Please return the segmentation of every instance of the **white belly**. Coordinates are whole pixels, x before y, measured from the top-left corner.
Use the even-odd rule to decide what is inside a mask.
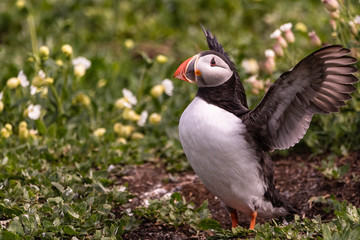
[[[243,134],[245,127],[240,119],[234,115],[214,105],[209,104],[200,98],[196,97],[183,113],[180,120],[179,129],[180,139],[185,153],[190,164],[201,180],[210,191],[217,196],[227,205],[242,212],[247,213],[254,211],[258,207],[271,209],[262,209],[266,211],[273,210],[270,202],[264,202],[264,188],[263,179],[259,174],[260,166],[255,152],[245,140]]]

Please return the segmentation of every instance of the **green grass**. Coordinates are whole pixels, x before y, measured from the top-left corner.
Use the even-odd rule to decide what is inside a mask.
[[[117,186],[109,174],[114,171],[121,175],[126,166],[152,161],[164,163],[168,171],[178,172],[189,168],[178,139],[177,126],[179,117],[196,92],[196,86],[173,80],[174,90],[172,97],[162,92],[156,96],[152,93],[153,87],[172,77],[174,70],[185,59],[208,48],[199,24],[204,25],[214,33],[236,63],[242,80],[250,77],[239,64],[245,59],[254,58],[260,63],[265,61],[264,51],[272,47],[275,41],[268,36],[283,23],[292,22],[296,41],[285,49],[285,57],[277,58],[275,72],[271,76],[261,69],[257,79],[273,82],[281,74],[318,47],[312,46],[307,33],[295,28],[298,23],[304,23],[308,30],[315,30],[324,43],[342,44],[360,56],[359,33],[354,34],[348,22],[360,11],[358,1],[345,1],[341,5],[340,18],[336,20],[337,28],[334,32],[329,23],[329,15],[320,1],[214,1],[193,0],[189,1],[110,1],[2,0],[0,4],[0,91],[3,95],[0,101],[0,222],[5,226],[0,229],[0,238],[7,239],[120,239],[125,232],[135,231],[144,220],[175,226],[185,225],[196,231],[211,229],[221,238],[250,236],[259,239],[289,238],[350,239],[359,236],[359,209],[345,203],[332,202],[337,217],[328,223],[317,219],[298,219],[286,226],[275,222],[258,225],[254,233],[239,227],[231,231],[222,229],[215,220],[211,220],[206,204],[196,210],[176,193],[168,200],[158,200],[145,207],[128,212],[129,200],[135,197],[122,186]],[[315,154],[331,151],[338,155],[345,155],[350,151],[359,150],[360,98],[358,90],[340,114],[315,117],[310,129],[300,147],[310,149]],[[130,114],[115,102],[123,97],[123,88],[129,89],[137,99]],[[30,86],[12,85],[8,80],[17,76],[22,69],[30,83],[38,87],[37,93],[31,94]],[[85,56],[92,64],[83,75],[71,62],[79,56]],[[259,101],[264,93],[263,88],[255,95],[251,84],[245,84],[249,102],[252,107]],[[154,116],[142,126],[137,125],[138,116],[144,111],[161,117],[161,121]],[[29,104],[39,104],[41,108],[40,116],[35,120],[28,116]],[[72,47],[72,54],[62,48],[66,43]],[[45,73],[46,77],[39,76],[40,69]]]

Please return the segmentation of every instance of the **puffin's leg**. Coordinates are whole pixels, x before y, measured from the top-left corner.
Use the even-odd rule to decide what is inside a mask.
[[[251,216],[251,221],[249,229],[252,229],[253,231],[256,221],[257,215],[257,211],[253,211],[255,212],[252,212],[250,216]]]
[[[234,228],[238,226],[238,218],[237,211],[235,210],[230,213],[232,222],[232,228]]]

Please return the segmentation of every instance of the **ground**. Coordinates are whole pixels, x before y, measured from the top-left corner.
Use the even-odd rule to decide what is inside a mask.
[[[339,158],[336,162],[337,166],[341,166],[347,164],[351,165],[348,171],[340,180],[333,180],[325,178],[322,172],[318,169],[324,156],[311,157],[307,154],[297,154],[287,157],[273,156],[275,167],[275,179],[277,188],[288,200],[291,203],[299,209],[304,217],[311,218],[317,215],[321,215],[323,220],[332,218],[332,213],[325,213],[324,209],[327,205],[312,200],[320,196],[327,198],[333,195],[336,199],[341,201],[345,200],[360,208],[360,200],[359,196],[360,190],[360,153],[354,152],[345,157]],[[148,199],[158,198],[163,196],[168,193],[179,192],[188,200],[200,205],[204,200],[208,200],[210,210],[213,218],[221,223],[224,228],[231,229],[231,222],[227,212],[221,204],[219,200],[206,189],[194,172],[190,171],[174,174],[166,172],[165,167],[160,163],[147,163],[142,165],[130,167],[126,170],[125,175],[118,178],[117,184],[121,184],[128,183],[129,191],[137,196],[132,201],[132,208],[146,203]],[[205,239],[208,233],[201,233],[201,235],[195,236],[185,227],[176,228],[164,225],[160,225],[150,222],[143,222],[140,228],[124,236],[125,239]],[[239,224],[245,228],[249,225],[249,218],[240,213],[239,216]],[[263,221],[259,218],[259,222]]]

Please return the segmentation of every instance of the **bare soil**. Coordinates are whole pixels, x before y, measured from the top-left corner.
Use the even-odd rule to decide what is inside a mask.
[[[321,164],[323,157],[311,157],[307,155],[298,154],[287,157],[273,156],[273,160],[275,165],[275,177],[277,189],[288,199],[288,201],[299,209],[304,217],[311,218],[317,215],[321,215],[322,219],[330,219],[333,217],[332,213],[327,213],[323,210],[328,205],[314,201],[319,197],[327,198],[332,196],[341,201],[345,200],[360,208],[360,152],[354,152],[348,156],[337,159],[336,164],[339,167],[349,163],[350,168],[345,176],[338,180],[331,180],[326,178],[318,169]],[[218,198],[210,193],[201,182],[193,171],[190,171],[173,174],[166,172],[165,167],[162,163],[146,163],[142,165],[129,167],[125,172],[123,176],[117,178],[117,184],[123,184],[128,183],[129,191],[137,196],[131,202],[132,208],[146,204],[149,199],[160,198],[169,193],[178,192],[188,200],[193,202],[199,207],[206,200],[208,200],[209,208],[212,214],[212,218],[220,222],[224,228],[231,229],[231,222],[228,213],[222,205]],[[196,236],[188,227],[183,227],[175,228],[171,226],[157,224],[153,222],[146,222],[145,220],[139,228],[125,235],[123,239],[206,239],[209,235],[208,231]],[[249,227],[249,217],[239,213],[239,224],[244,227]],[[260,223],[265,220],[258,219]]]

